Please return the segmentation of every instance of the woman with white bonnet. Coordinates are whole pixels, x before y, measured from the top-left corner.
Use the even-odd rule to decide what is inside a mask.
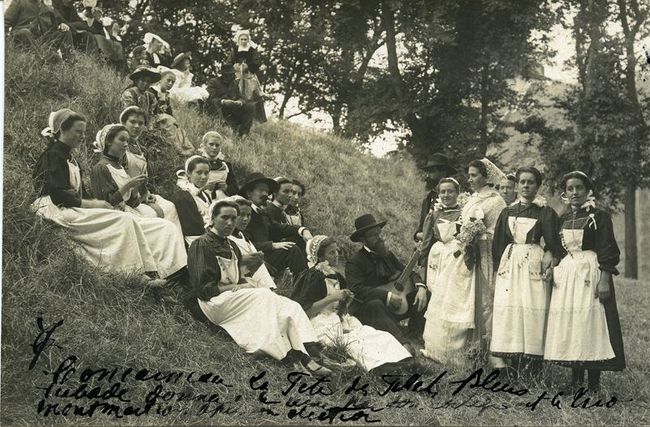
[[[292,298],[300,304],[310,318],[320,342],[326,346],[334,346],[338,344],[344,344],[350,357],[367,372],[383,366],[387,367],[413,357],[408,350],[400,344],[398,340],[389,333],[363,324],[356,318],[349,314],[347,309],[354,296],[347,286],[344,277],[334,269],[338,265],[339,255],[338,245],[335,240],[323,235],[318,235],[307,242],[307,256],[310,268],[306,270],[297,278]]]
[[[48,139],[48,146],[38,160],[33,174],[34,184],[39,197],[32,205],[32,209],[40,216],[54,222],[70,231],[69,236],[78,244],[77,249],[93,265],[106,270],[124,272],[138,271],[147,272],[156,272],[158,267],[143,231],[134,216],[114,209],[110,203],[102,200],[88,198],[82,184],[80,168],[71,152],[80,146],[83,140],[86,127],[86,118],[67,108],[50,113],[49,126],[41,133]]]
[[[140,175],[132,179],[122,166],[121,162],[125,154],[129,137],[126,128],[120,124],[112,124],[104,127],[97,135],[96,149],[101,149],[102,157],[92,169],[91,178],[93,193],[100,199],[107,201],[114,207],[134,216],[144,232],[147,244],[150,248],[157,266],[156,270],[162,278],[168,277],[185,267],[187,263],[186,254],[182,236],[179,229],[172,223],[164,219],[158,217],[158,213],[148,205],[140,203],[138,188],[146,179],[146,175]]]
[[[234,36],[235,46],[231,51],[227,62],[233,65],[236,71],[241,95],[248,101],[255,103],[255,119],[262,123],[267,121],[264,105],[263,93],[259,79],[258,73],[265,71],[266,66],[260,63],[257,45],[250,39],[250,30],[238,29]]]
[[[146,49],[146,55],[149,66],[155,68],[161,65],[166,67],[170,67],[170,59],[169,54],[172,52],[169,44],[159,36],[149,32],[144,35],[144,45]]]

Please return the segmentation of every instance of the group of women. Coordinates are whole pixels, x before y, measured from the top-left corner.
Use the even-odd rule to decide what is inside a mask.
[[[604,370],[621,370],[626,366],[612,278],[616,273],[620,255],[613,231],[611,217],[595,205],[591,180],[585,173],[578,171],[567,173],[560,182],[568,208],[561,217],[537,195],[542,183],[542,174],[535,167],[521,167],[514,177],[518,198],[507,205],[494,186],[507,179],[488,159],[469,163],[467,172],[473,192],[463,205],[459,204],[460,184],[453,178],[443,178],[438,185],[439,198],[425,220],[423,247],[428,250],[426,280],[431,296],[426,318],[423,355],[445,364],[456,364],[465,360],[469,348],[489,347],[489,362],[495,368],[508,370],[519,365],[536,372],[545,360],[572,367],[572,385],[581,385],[587,369],[589,389],[599,389],[600,372]]]

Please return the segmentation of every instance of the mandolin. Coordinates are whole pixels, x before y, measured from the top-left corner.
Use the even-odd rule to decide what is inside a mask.
[[[385,284],[376,288],[391,292],[392,292],[392,296],[399,299],[400,303],[398,308],[394,308],[389,305],[389,309],[394,313],[398,315],[402,315],[406,313],[408,309],[407,295],[415,291],[415,284],[412,279],[411,274],[419,258],[420,250],[416,248],[402,272],[398,273]]]

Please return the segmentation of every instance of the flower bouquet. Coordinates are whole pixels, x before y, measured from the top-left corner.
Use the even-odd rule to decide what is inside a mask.
[[[479,236],[485,233],[487,229],[482,219],[470,217],[468,221],[463,221],[459,234],[456,238],[460,244],[461,250],[456,251],[454,255],[456,258],[463,254],[465,264],[470,271],[474,268],[478,261],[478,254],[479,254],[477,246]]]

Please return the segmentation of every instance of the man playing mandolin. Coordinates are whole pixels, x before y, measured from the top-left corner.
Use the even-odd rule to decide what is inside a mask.
[[[372,214],[365,214],[355,220],[355,231],[350,237],[351,241],[363,243],[363,247],[349,259],[346,265],[346,279],[350,288],[355,293],[355,301],[350,308],[350,312],[365,324],[391,333],[403,344],[409,344],[409,339],[419,342],[421,338],[425,321],[424,314],[428,298],[426,286],[420,276],[413,269],[417,261],[418,254],[414,253],[406,267],[387,247],[381,235],[381,230],[387,221],[377,222]],[[407,337],[397,323],[408,318],[409,337]]]

